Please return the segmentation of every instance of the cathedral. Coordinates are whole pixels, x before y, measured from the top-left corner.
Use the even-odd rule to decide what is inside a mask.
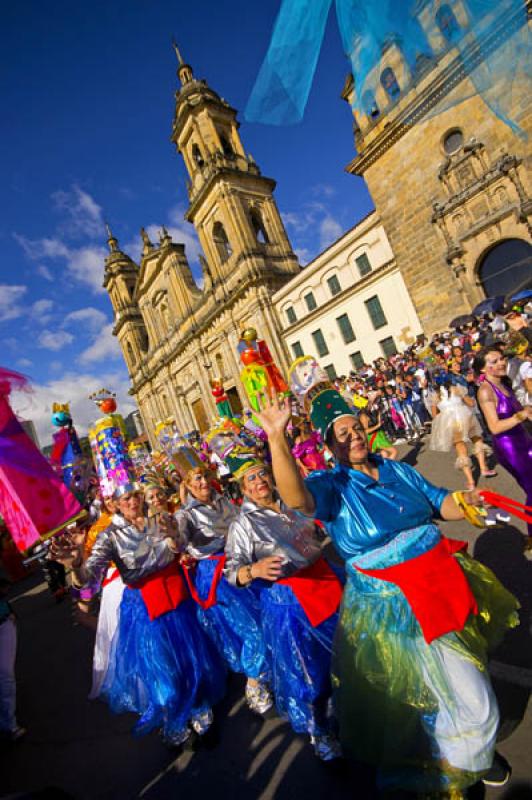
[[[532,273],[532,150],[532,96],[526,64],[517,65],[517,74],[510,91],[508,116],[519,126],[520,133],[501,120],[485,103],[472,82],[467,67],[481,62],[483,55],[504,47],[509,50],[517,39],[526,41],[527,18],[518,2],[511,13],[503,11],[481,40],[466,36],[466,50],[454,46],[469,25],[467,0],[455,0],[437,5],[419,0],[416,13],[428,45],[413,64],[406,59],[399,39],[390,38],[384,47],[373,85],[379,88],[363,97],[364,113],[354,113],[354,138],[357,155],[347,167],[347,172],[364,178],[390,242],[398,266],[426,334],[445,329],[453,316],[468,312],[486,296],[504,295],[525,286]],[[351,103],[355,84],[351,75],[344,86],[343,98]]]
[[[189,203],[185,218],[195,226],[202,250],[203,287],[197,287],[182,244],[174,242],[163,227],[159,242],[152,243],[143,229],[143,249],[139,266],[121,248],[109,229],[109,254],[106,259],[104,284],[114,308],[114,333],[118,338],[132,382],[131,392],[138,405],[150,440],[157,422],[172,416],[181,431],[206,430],[216,415],[214,398],[211,393],[211,380],[221,378],[235,414],[241,411],[245,399],[239,378],[240,368],[237,349],[240,331],[252,325],[269,344],[274,359],[285,370],[289,360],[280,335],[280,326],[270,301],[271,295],[300,270],[273,196],[276,181],[262,175],[259,166],[245,150],[239,135],[236,111],[203,80],[197,79],[176,48],[179,64],[172,141],[183,158],[190,178],[187,183]]]
[[[532,182],[531,175],[532,96],[526,70],[518,71],[509,100],[508,117],[515,121],[514,129],[491,110],[473,86],[467,66],[521,37],[527,23],[518,4],[495,19],[484,41],[463,34],[469,27],[467,0],[454,0],[436,5],[418,0],[416,13],[427,44],[413,63],[404,56],[399,36],[387,38],[371,84],[378,89],[363,95],[363,111],[352,112],[356,155],[346,170],[366,180],[387,247],[404,294],[411,327],[429,334],[446,329],[452,317],[469,312],[484,296],[505,295],[527,285],[532,273]],[[120,247],[110,230],[104,282],[114,309],[116,333],[133,383],[131,390],[153,444],[156,423],[171,416],[183,432],[208,428],[217,415],[210,381],[222,380],[234,412],[239,413],[246,400],[240,383],[237,347],[240,332],[251,325],[268,342],[274,359],[284,371],[297,344],[294,325],[308,321],[286,317],[283,305],[302,275],[273,196],[275,182],[263,174],[240,140],[236,111],[203,80],[196,79],[176,48],[179,66],[172,139],[189,172],[187,220],[195,227],[202,248],[203,287],[195,283],[182,243],[173,242],[164,227],[156,244],[142,230],[143,248],[139,266]],[[361,282],[348,281],[349,311],[380,299],[365,296],[366,284],[374,280],[365,263]],[[314,337],[321,332],[329,306],[344,298],[339,296],[309,307]],[[385,356],[394,349],[397,332],[390,329],[379,344]],[[352,105],[355,85],[350,75],[341,96]],[[335,253],[342,263],[350,264],[350,253]],[[357,351],[349,355],[354,365],[363,356]],[[338,333],[333,319],[330,339]],[[352,264],[352,279],[360,277]],[[272,300],[274,293],[279,300],[277,310]],[[466,50],[455,45],[465,41]]]

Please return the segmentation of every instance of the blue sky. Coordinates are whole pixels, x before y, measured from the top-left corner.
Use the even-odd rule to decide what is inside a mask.
[[[96,414],[86,395],[103,384],[118,392],[123,414],[131,410],[127,374],[111,330],[111,305],[101,286],[106,249],[103,219],[108,220],[122,247],[136,258],[140,249],[138,231],[143,224],[153,234],[164,223],[176,239],[185,242],[193,267],[198,250],[192,227],[184,221],[186,170],[169,140],[177,78],[171,39],[174,34],[186,59],[193,66],[196,77],[203,78],[238,110],[243,110],[267,47],[280,0],[181,3],[177,0],[93,0],[85,3],[50,2],[10,3],[3,10],[3,45],[0,55],[0,83],[3,106],[0,213],[0,330],[3,364],[29,374],[34,384],[33,396],[14,399],[20,415],[36,420],[42,445],[51,436],[50,403],[71,401],[75,422],[82,433]],[[293,127],[274,127],[245,123],[240,113],[242,140],[265,174],[277,179],[276,199],[294,247],[304,264],[373,207],[364,182],[343,172],[354,153],[350,109],[339,97],[348,68],[333,14],[331,17],[304,121]]]

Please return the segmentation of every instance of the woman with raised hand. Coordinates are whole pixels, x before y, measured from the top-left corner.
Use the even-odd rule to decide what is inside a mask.
[[[352,410],[335,390],[321,387],[315,390],[310,411],[311,420],[336,458],[334,470],[314,473],[303,482],[284,433],[292,411],[284,399],[265,400],[259,419],[268,436],[275,480],[284,503],[304,516],[320,518],[346,564],[347,578],[333,658],[335,705],[343,751],[377,767],[380,786],[386,790],[458,792],[480,780],[495,786],[507,782],[510,768],[494,751],[499,718],[497,704],[487,672],[487,647],[500,641],[506,627],[517,624],[517,603],[487,568],[462,553],[465,543],[445,539],[432,518],[461,520],[464,514],[449,491],[431,484],[409,465],[369,454],[366,434]],[[477,502],[476,492],[468,496]]]

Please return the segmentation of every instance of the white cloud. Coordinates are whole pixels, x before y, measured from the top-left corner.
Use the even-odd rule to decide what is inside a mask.
[[[30,260],[40,260],[44,258],[49,258],[53,260],[65,260],[67,273],[79,284],[87,286],[96,294],[103,293],[104,260],[107,254],[106,247],[95,245],[88,245],[76,248],[72,248],[68,246],[58,238],[47,238],[32,240],[20,234],[14,233],[14,237]]]
[[[27,287],[22,285],[14,285],[0,284],[0,322],[11,320],[21,316],[25,310],[23,306],[19,305],[19,302],[27,292]]]
[[[108,323],[95,338],[91,345],[81,353],[79,360],[81,364],[86,364],[103,361],[118,359],[122,356],[120,347],[117,339],[112,333],[113,323]]]
[[[65,327],[70,325],[77,326],[81,325],[82,329],[94,332],[98,331],[109,321],[105,313],[93,307],[87,307],[68,313],[65,318],[64,323]]]
[[[33,366],[33,362],[30,360],[26,358],[21,358],[17,360],[17,366],[24,369]]]
[[[45,237],[41,239],[33,240],[29,239],[23,235],[17,233],[13,233],[13,237],[22,248],[27,256],[31,260],[38,260],[42,258],[68,258],[70,250],[63,242],[56,238],[51,238]]]
[[[320,246],[324,249],[341,236],[343,232],[342,227],[332,216],[328,215],[321,221],[319,228],[320,240]]]
[[[314,258],[334,241],[340,237],[344,231],[341,223],[337,221],[325,203],[316,200],[304,203],[298,211],[286,212],[281,214],[284,223],[291,235],[294,250],[302,262],[308,262]],[[331,197],[331,192],[327,190],[332,188],[325,185],[317,185],[310,193],[317,194],[319,188],[322,197]]]
[[[134,402],[128,394],[129,383],[125,369],[107,372],[98,371],[96,375],[89,372],[68,372],[41,384],[33,384],[33,391],[29,394],[14,392],[12,398],[13,408],[20,417],[34,420],[42,447],[50,442],[55,431],[50,421],[52,404],[56,402],[69,402],[74,424],[79,435],[85,435],[88,427],[101,415],[94,403],[88,399],[89,394],[104,386],[117,393],[118,411],[124,416],[136,408]]]
[[[38,346],[41,348],[53,351],[58,351],[70,344],[74,341],[74,336],[66,331],[56,331],[44,330],[38,338]]]
[[[52,273],[49,268],[44,265],[39,265],[36,270],[37,274],[41,277],[50,282],[53,282],[54,277]]]
[[[294,247],[294,251],[297,257],[299,262],[303,265],[307,264],[312,258],[312,254],[310,249],[303,247]]]
[[[77,185],[73,185],[70,191],[58,190],[51,195],[54,208],[65,215],[65,219],[59,224],[59,232],[63,237],[72,238],[85,238],[94,239],[102,236],[104,229],[104,225],[101,208],[91,196]]]
[[[87,246],[71,251],[67,264],[67,268],[74,279],[81,284],[87,285],[96,294],[104,294],[103,284],[104,270],[104,260],[108,253],[104,246]]]
[[[310,188],[310,194],[317,197],[324,197],[328,198],[332,197],[337,193],[334,187],[328,184],[318,183]]]
[[[52,319],[52,315],[49,313],[52,309],[54,305],[53,301],[47,298],[43,298],[33,303],[30,309],[30,314],[33,321],[36,321],[45,326]]]

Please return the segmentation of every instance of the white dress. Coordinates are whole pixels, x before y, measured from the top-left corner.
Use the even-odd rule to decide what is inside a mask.
[[[451,386],[450,392],[444,387],[440,387],[440,401],[438,405],[439,413],[433,418],[431,435],[429,448],[434,451],[449,452],[457,442],[470,442],[473,437],[482,437],[482,431],[477,418],[472,409],[463,402],[463,398],[467,395],[467,389],[462,386]]]
[[[93,699],[99,696],[108,669],[111,646],[114,634],[118,626],[120,604],[125,587],[125,585],[115,567],[109,567],[106,577],[102,591],[93,658],[92,687],[88,698]]]

